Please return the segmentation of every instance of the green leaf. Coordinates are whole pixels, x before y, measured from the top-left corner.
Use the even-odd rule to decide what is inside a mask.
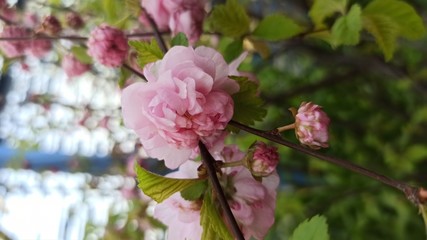
[[[359,43],[360,39],[360,32],[362,28],[361,7],[355,3],[351,8],[347,15],[342,16],[338,19],[337,19],[332,28],[331,32],[333,40],[335,46],[342,45],[355,45]]]
[[[117,18],[117,10],[115,2],[117,0],[104,0],[102,1],[102,5],[106,18],[107,22],[109,23],[113,23]]]
[[[326,218],[323,216],[316,215],[310,219],[306,219],[305,221],[298,225],[298,226],[294,231],[291,240],[328,240],[329,238],[328,230],[328,226],[326,222]]]
[[[175,193],[183,190],[201,181],[205,181],[202,179],[177,179],[164,177],[150,172],[141,167],[136,163],[135,168],[137,175],[138,186],[143,192],[154,200],[159,203],[166,199]]]
[[[214,31],[216,31],[226,36],[238,38],[249,32],[250,23],[250,19],[246,12],[245,8],[239,4],[237,0],[227,0],[225,4],[217,5],[214,7],[207,21],[208,21]]]
[[[141,1],[139,0],[125,0],[125,6],[126,10],[130,13],[135,17],[139,17],[141,13]]]
[[[226,47],[224,55],[224,58],[228,63],[234,60],[235,59],[242,53],[243,49],[243,41],[240,39],[236,39],[236,40],[232,42]]]
[[[185,34],[181,32],[179,32],[176,36],[175,35],[171,41],[172,46],[187,46],[189,45],[188,40]]]
[[[263,102],[259,96],[257,96],[257,84],[251,81],[246,77],[232,76],[228,77],[235,80],[239,83],[240,87],[240,91],[232,96],[234,103],[234,111],[233,120],[234,120],[247,125],[253,125],[257,121],[261,121],[265,116],[267,112],[263,106]]]
[[[324,28],[326,28],[326,24],[325,26],[324,21],[327,17],[329,17],[336,13],[341,13],[343,16],[346,12],[347,0],[315,0],[309,12],[309,16],[310,16],[315,26],[315,29],[318,30]]]
[[[284,40],[292,37],[304,31],[304,28],[299,25],[292,19],[284,15],[280,14],[272,14],[264,18],[258,25],[252,34],[254,36],[267,40],[271,41],[275,41]]]
[[[120,76],[118,82],[119,87],[122,88],[123,88],[126,82],[126,81],[131,75],[132,74],[131,71],[124,67],[121,67],[120,70]]]
[[[219,239],[222,240],[232,240],[233,238],[226,226],[222,217],[214,203],[211,195],[208,191],[204,196],[203,203],[201,209],[201,225],[203,229],[202,238],[200,239],[205,240]]]
[[[369,3],[363,11],[364,16],[368,16],[379,15],[388,17],[397,27],[399,32],[399,35],[406,38],[414,40],[422,37],[426,34],[426,30],[421,17],[417,13],[413,7],[407,3],[403,1],[395,0],[375,0]]]
[[[185,200],[192,201],[199,200],[205,192],[207,188],[208,184],[206,180],[205,181],[201,181],[194,184],[181,191],[181,195]]]
[[[387,61],[391,59],[393,55],[396,48],[396,44],[398,33],[398,28],[391,19],[386,16],[380,15],[363,15],[363,27],[370,33],[375,37],[377,43],[381,49],[384,54],[385,58]]]
[[[87,49],[83,47],[79,46],[73,46],[71,49],[71,51],[76,58],[81,62],[87,64],[91,64],[93,63],[93,59],[87,53]]]
[[[129,45],[135,49],[137,53],[137,61],[140,67],[142,68],[148,63],[154,62],[163,58],[163,53],[154,39],[152,39],[151,42],[137,41],[129,41]]]

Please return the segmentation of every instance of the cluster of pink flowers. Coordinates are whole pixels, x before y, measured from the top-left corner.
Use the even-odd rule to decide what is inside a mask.
[[[104,24],[94,29],[91,33],[87,43],[88,47],[88,54],[94,58],[99,62],[104,65],[108,67],[117,67],[123,64],[126,58],[128,53],[129,47],[127,43],[127,39],[123,31],[109,26]]]
[[[149,82],[145,83],[134,83],[123,90],[122,97],[122,112],[125,125],[135,131],[138,135],[144,148],[150,157],[166,160],[164,165],[173,169],[190,159],[198,145],[199,140],[221,134],[232,117],[234,105],[231,95],[239,91],[239,86],[236,81],[229,79],[228,75],[237,75],[237,67],[240,63],[241,58],[229,65],[225,61],[220,53],[211,48],[201,46],[195,49],[191,47],[175,46],[168,51],[162,60],[146,65],[143,72]]]
[[[258,181],[253,178],[251,172],[243,166],[224,168],[223,174],[220,180],[225,188],[226,196],[232,211],[244,235],[245,239],[264,239],[269,229],[274,224],[274,214],[276,199],[276,193],[279,182],[279,177],[275,171],[269,176]],[[156,218],[168,226],[168,239],[201,239],[202,229],[200,225],[200,210],[203,203],[200,201],[188,201],[183,199],[179,193],[176,193],[155,207],[154,216]],[[197,168],[199,164],[195,162],[187,162],[180,166],[179,170],[173,173],[168,175],[168,177],[179,178],[193,178],[197,177]],[[233,145],[224,148],[221,155],[224,162],[232,162],[241,159],[246,155]]]
[[[62,69],[63,68],[68,77],[74,77],[79,76],[91,69],[91,65],[89,64],[85,64],[79,61],[75,56],[71,54],[68,54],[63,57],[61,64]]]
[[[314,149],[325,148],[329,146],[328,143],[329,136],[328,132],[328,128],[330,120],[326,113],[323,111],[321,106],[314,104],[310,102],[303,102],[300,106],[296,115],[295,116],[295,125],[296,134],[298,138],[301,143],[310,147]]]
[[[205,1],[203,0],[142,0],[141,5],[145,8],[147,12],[153,19],[157,25],[161,30],[171,30],[174,35],[180,32],[185,33],[191,43],[195,43],[199,38],[202,32],[203,21],[206,14],[204,9]]]

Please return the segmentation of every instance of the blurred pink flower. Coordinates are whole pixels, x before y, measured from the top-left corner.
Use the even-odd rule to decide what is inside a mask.
[[[37,14],[28,12],[23,16],[23,25],[28,28],[35,28],[39,22],[39,19]]]
[[[247,163],[249,169],[254,176],[261,177],[265,177],[269,175],[274,172],[276,168],[279,161],[279,156],[277,150],[277,148],[273,146],[269,146],[263,142],[258,141],[251,146],[251,150],[254,153],[248,156]]]
[[[63,57],[61,64],[61,66],[64,70],[68,77],[72,77],[79,76],[86,72],[90,70],[91,66],[92,65],[82,63],[73,55],[72,54],[68,54]]]
[[[125,61],[128,51],[129,47],[127,43],[127,39],[125,35],[121,30],[111,27],[107,25],[103,24],[93,30],[87,44],[88,44],[88,54],[94,58],[102,64],[108,67],[117,67],[121,65]]]
[[[57,18],[55,16],[51,15],[45,17],[42,22],[41,27],[39,31],[51,36],[55,36],[59,34],[62,30],[62,28],[61,24]]]
[[[50,40],[32,40],[30,44],[30,48],[28,48],[29,53],[36,57],[40,58],[47,54],[52,48],[52,44]]]
[[[66,15],[66,22],[69,27],[76,30],[82,28],[84,26],[84,22],[80,15],[78,13],[74,12],[71,12]]]
[[[169,50],[162,60],[146,65],[144,73],[149,83],[135,83],[124,89],[122,95],[122,112],[125,126],[134,130],[138,135],[144,148],[151,157],[165,160],[165,166],[174,169],[189,159],[201,138],[219,134],[226,126],[233,114],[233,101],[230,95],[237,92],[239,88],[237,82],[228,78],[230,72],[236,71],[224,61],[223,57],[214,49],[202,46],[195,49],[190,47],[176,46]]]
[[[0,41],[0,48],[6,56],[10,58],[17,57],[24,55],[26,50],[28,46],[28,42],[27,41],[17,40],[11,40],[7,41]],[[28,31],[26,28],[15,26],[5,26],[1,34],[1,37],[6,37],[10,38],[17,37],[27,37],[28,35]]]
[[[322,110],[321,106],[314,104],[310,102],[303,102],[300,106],[296,115],[295,116],[296,119],[295,124],[296,135],[301,143],[310,147],[314,149],[324,148],[328,147],[328,127],[330,120],[326,113]]]
[[[202,32],[203,23],[206,13],[204,9],[205,1],[203,0],[142,0],[142,5],[150,15],[161,30],[171,29],[173,36],[180,32],[185,33],[191,43],[195,43],[199,38]]]

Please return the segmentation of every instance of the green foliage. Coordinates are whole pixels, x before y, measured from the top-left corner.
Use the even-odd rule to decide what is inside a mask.
[[[344,15],[337,19],[333,26],[331,31],[333,42],[332,41],[333,46],[342,45],[355,45],[359,43],[360,37],[360,32],[362,29],[361,10],[360,5],[354,4],[351,8],[347,15]]]
[[[226,62],[230,62],[237,58],[242,52],[243,50],[243,42],[241,39],[237,39],[235,40],[226,46],[224,54],[224,60],[225,58]]]
[[[125,5],[126,11],[130,13],[135,17],[139,17],[141,13],[141,1],[137,0],[125,0]]]
[[[207,192],[204,197],[202,206],[201,211],[201,225],[203,229],[202,240],[210,240],[214,239],[221,240],[229,240],[233,239],[233,238],[226,226],[222,217],[218,210],[214,200],[209,192]]]
[[[225,4],[217,5],[214,7],[207,21],[208,21],[213,30],[230,37],[238,38],[249,32],[250,23],[250,19],[246,12],[245,8],[239,4],[237,0],[227,0]]]
[[[326,18],[331,17],[333,14],[338,13],[345,14],[346,10],[347,2],[347,0],[315,0],[309,12],[309,16],[310,16],[315,26],[315,30],[323,29],[327,27],[324,22]]]
[[[156,40],[152,39],[151,42],[137,41],[129,41],[129,45],[135,49],[137,53],[137,61],[140,67],[142,68],[147,64],[162,59],[164,54],[163,53],[160,48]]]
[[[127,79],[131,76],[132,72],[126,68],[125,67],[121,67],[120,70],[120,74],[118,82],[119,87],[122,88],[123,88],[125,84]]]
[[[258,85],[251,81],[246,77],[233,76],[229,76],[230,78],[235,80],[239,83],[240,87],[240,91],[232,95],[234,102],[234,111],[233,120],[237,121],[241,123],[249,125],[253,125],[256,121],[260,121],[263,119],[267,112],[263,106],[263,102],[261,98],[257,94]]]
[[[187,46],[189,45],[188,40],[185,34],[181,32],[180,32],[172,38],[171,43],[172,46]]]
[[[426,32],[424,25],[421,18],[417,13],[414,8],[405,2],[397,0],[374,0],[363,9],[363,24],[365,29],[373,35],[384,54],[386,60],[390,60],[392,57],[396,48],[396,41],[398,37],[402,37],[413,40],[418,39],[424,36]]]
[[[189,201],[193,201],[197,200],[201,198],[205,192],[208,186],[207,180],[203,181],[200,181],[182,190],[181,193],[182,198]]]
[[[299,25],[292,19],[284,15],[280,14],[273,14],[265,17],[258,25],[253,32],[252,35],[265,40],[274,41],[284,40],[295,36],[304,31],[304,28]]]
[[[177,192],[181,191],[203,180],[201,179],[176,179],[164,177],[150,172],[141,167],[136,163],[135,168],[137,175],[138,186],[143,192],[154,200],[159,203],[168,198],[173,194]]]
[[[329,240],[328,227],[325,217],[317,215],[308,220],[309,219],[307,219],[296,228],[293,234],[291,239],[294,240]]]
[[[87,53],[87,49],[83,47],[79,46],[73,46],[71,49],[71,51],[76,58],[81,62],[87,64],[91,64],[93,63],[93,59]]]

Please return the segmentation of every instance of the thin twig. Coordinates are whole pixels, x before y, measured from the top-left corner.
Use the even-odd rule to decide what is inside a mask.
[[[133,33],[127,34],[125,35],[129,38],[133,38],[150,37],[155,36],[155,33],[153,32],[146,32],[142,33]],[[159,32],[160,35],[168,34],[171,32],[165,31],[163,32]]]
[[[227,221],[232,230],[234,237],[239,240],[244,240],[244,237],[240,229],[236,220],[233,215],[229,206],[222,188],[218,179],[216,170],[215,165],[215,160],[209,152],[204,144],[199,140],[199,145],[200,151],[202,158],[203,163],[206,167],[209,178],[218,199]]]
[[[132,72],[136,75],[138,76],[146,82],[147,82],[147,80],[143,74],[136,69],[125,63],[123,65],[124,69],[125,68]]]
[[[72,35],[68,36],[56,36],[38,35],[32,35],[34,36],[15,37],[0,37],[0,41],[30,41],[39,39],[48,40],[53,40],[64,39],[71,40],[84,41],[88,39],[87,37],[75,36]]]
[[[167,47],[165,42],[161,35],[161,34],[156,24],[150,15],[146,12],[144,8],[142,8],[142,10],[150,24],[153,29],[154,33],[154,35],[159,45],[159,46],[163,53],[166,53],[167,51]]]

